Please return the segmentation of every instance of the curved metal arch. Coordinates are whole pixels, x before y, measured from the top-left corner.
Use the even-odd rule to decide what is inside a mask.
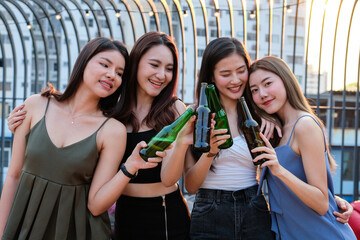
[[[134,27],[135,27],[134,20],[131,8],[128,3],[127,0],[121,0],[125,7],[129,16],[131,22],[133,33],[133,39],[135,43],[136,40],[136,35]]]
[[[271,56],[272,39],[272,30],[273,14],[273,1],[270,0],[269,3],[269,31],[268,48],[268,55]]]
[[[206,3],[205,5],[204,0],[199,0],[201,7],[202,13],[203,11],[203,16],[205,32],[206,46],[209,42],[209,38],[208,27],[208,21],[207,14]]]
[[[81,7],[76,1],[77,0],[66,0],[69,1],[73,4],[75,5],[75,6],[78,10],[81,16],[81,20],[82,19],[86,30],[88,41],[91,39],[89,29],[88,22],[86,21],[86,17],[84,15],[83,11]],[[80,42],[79,44],[79,48],[81,48],[80,46]]]
[[[123,25],[121,21],[121,14],[119,18],[118,17],[118,22],[121,30],[122,42],[126,43],[125,42],[124,29]],[[117,8],[117,7],[113,0],[108,0],[108,1],[113,8],[114,10],[115,13],[119,8]]]
[[[194,90],[196,87],[196,83],[197,75],[198,57],[197,37],[196,24],[196,19],[195,10],[193,4],[191,0],[186,0],[187,3],[190,10],[191,15],[192,19],[193,27],[193,32],[194,50],[194,86]],[[194,92],[194,100],[195,98],[195,90]]]
[[[281,41],[281,50],[280,57],[283,58],[284,46],[285,30],[286,13],[286,0],[283,0],[283,6],[282,11],[283,9],[282,16],[282,24]],[[312,1],[311,5],[312,7],[313,1],[313,0],[310,1]],[[311,12],[310,11],[310,16],[311,16]],[[311,17],[310,18],[311,21]],[[306,76],[305,77],[306,79]]]
[[[159,18],[158,12],[154,3],[153,4],[153,0],[147,0],[147,2],[149,5],[151,9],[154,13],[155,22],[157,31],[160,31],[160,27]]]
[[[334,82],[333,75],[334,64],[335,58],[334,59],[335,54],[336,42],[338,25],[339,21],[340,14],[342,6],[343,0],[341,0],[339,5],[336,23],[334,37],[333,47],[332,58],[331,76],[330,97],[330,113],[329,113],[331,117],[329,119],[329,127],[330,125],[328,136],[329,134],[329,143],[331,146],[332,138],[332,133],[331,129],[333,118],[332,119],[333,103],[333,80]]]
[[[1,105],[2,107],[1,112],[2,116],[5,116],[5,109],[6,83],[5,78],[6,80],[6,61],[7,60],[3,61],[3,73],[2,92],[2,101]],[[5,159],[4,152],[5,154],[4,148],[5,150],[5,134],[1,134],[1,150],[0,148],[1,155],[0,164],[1,162],[1,167],[0,171],[2,176],[3,166],[3,159]],[[0,37],[0,48],[2,55],[3,59],[6,59],[6,54],[4,46]],[[5,123],[3,120],[1,123],[1,132],[4,133],[5,131]],[[0,189],[2,190],[3,183],[3,179],[1,176],[0,178]]]
[[[185,38],[185,34],[184,27],[183,18],[182,14],[180,14],[182,11],[180,2],[177,0],[173,0],[173,2],[175,5],[177,9],[178,16],[179,16],[181,32],[182,32],[182,45],[183,63],[182,84],[182,99],[184,99],[185,91],[185,75],[186,71],[185,64],[186,53]]]
[[[233,9],[232,2],[231,0],[227,0],[229,11],[229,15],[231,27],[231,37],[234,37],[234,26],[233,13]]]
[[[258,1],[260,0],[255,0],[256,16],[256,59],[260,58],[259,57],[259,42],[260,26],[260,13],[259,15],[260,6],[259,8],[260,3]]]
[[[23,2],[23,4],[25,4],[33,14],[34,19],[35,18],[38,25],[40,29],[42,38],[43,39],[45,55],[46,63],[46,68],[47,80],[48,78],[49,70],[48,59],[48,55],[47,40],[45,36],[45,32],[42,25],[37,16],[32,6],[27,2]],[[35,68],[36,70],[35,85],[34,92],[37,93],[37,86],[38,80],[37,75],[38,77],[38,70],[37,72],[38,63],[37,65],[38,58],[35,58],[36,63],[37,67]],[[22,9],[20,5],[19,5],[13,0],[6,0],[12,3],[14,5],[18,7],[18,9]],[[34,43],[36,46],[35,40]],[[37,56],[36,52],[35,55],[36,56]],[[25,15],[27,14],[25,13],[24,13]],[[31,29],[30,32],[32,32]],[[35,37],[34,40],[36,39]]]
[[[111,40],[112,38],[113,40],[113,33],[110,22],[109,21],[109,17],[106,11],[105,12],[105,7],[103,5],[102,1],[96,0],[94,1],[97,2],[101,9],[104,14],[109,30]]]
[[[147,32],[148,31],[148,27],[147,22],[145,18],[145,14],[142,7],[141,2],[140,4],[138,0],[133,0],[133,1],[137,7],[140,13],[143,24],[144,30],[144,32]]]
[[[60,19],[61,26],[63,27],[64,35],[66,43],[68,59],[68,62],[70,65],[71,61],[71,56],[69,44],[69,39],[66,27],[62,16]],[[50,5],[55,11],[57,14],[58,12],[58,11],[51,1],[47,0],[42,0],[44,1]],[[61,88],[60,87],[60,77],[58,80],[58,84],[57,89]],[[71,72],[70,67],[68,67],[68,77],[69,77]],[[59,58],[58,69],[58,73],[60,69],[60,60],[61,58]],[[60,57],[60,55],[58,56]]]
[[[246,47],[247,35],[247,17],[246,2],[244,4],[244,0],[241,0],[242,7],[243,11],[243,42]]]
[[[72,26],[73,26],[76,38],[77,46],[78,48],[78,52],[80,52],[80,45],[78,31],[76,24],[73,18],[73,16],[67,5],[62,1],[64,0],[57,0],[57,2],[61,4],[64,8],[69,16],[71,23],[72,21]],[[47,0],[45,1],[49,1],[49,2],[51,1]]]
[[[346,76],[347,62],[349,46],[349,39],[352,22],[355,9],[358,2],[359,1],[355,1],[352,10],[350,19],[349,24],[347,39],[345,54],[344,76],[344,84],[342,110],[342,138],[341,143],[342,141],[341,150],[341,164],[343,165],[344,161],[343,162],[344,156],[344,151],[345,133],[345,129],[346,109]],[[354,184],[353,188],[354,192],[354,196],[358,196],[358,179],[354,179]],[[343,176],[342,171],[341,173],[341,182],[342,184]],[[340,192],[342,195],[342,185],[341,183],[341,188]],[[358,162],[357,159],[354,159],[354,162]],[[357,145],[354,146],[354,147],[356,151]],[[354,169],[354,171],[358,171],[358,167],[357,169]],[[343,166],[340,168],[343,169]]]
[[[26,46],[24,40],[23,34],[22,33],[21,28],[18,21],[11,8],[4,2],[0,2],[0,6],[1,4],[7,11],[9,13],[15,24],[19,34],[20,35],[20,39],[23,51],[24,61],[24,94],[22,95],[26,96],[27,80],[28,67],[27,60]],[[15,102],[16,96],[16,87],[15,87],[14,86],[13,97],[13,106],[17,105],[16,104]],[[14,84],[16,86],[16,81]]]
[[[169,34],[172,38],[173,37],[173,33],[172,22],[169,8],[167,3],[166,0],[160,0],[161,4],[162,4],[165,11],[168,22]]]
[[[14,72],[13,76],[14,86],[14,92],[16,88],[17,76],[17,58],[15,46],[12,33],[7,20],[0,11],[0,18],[4,23],[6,29],[10,42],[12,55],[13,59],[13,63],[14,67],[13,66]],[[6,84],[6,78],[3,78],[3,83],[5,82]],[[5,61],[6,63],[6,58],[3,58],[3,62]],[[14,97],[13,95],[13,102],[15,102]]]
[[[102,30],[100,25],[99,23],[98,16],[96,14],[96,12],[95,12],[93,7],[92,4],[89,3],[88,0],[82,0],[82,2],[84,2],[88,7],[92,13],[93,16],[98,30],[98,35],[101,36],[102,36],[102,31],[100,30]],[[91,35],[90,38],[91,40]]]
[[[309,23],[307,35],[306,50],[305,70],[305,78],[304,93],[305,97],[307,94],[307,74],[308,58],[309,42],[309,37],[311,25],[310,23],[311,23],[312,12],[314,0],[311,0],[311,3],[309,15]],[[283,45],[281,48],[283,49]],[[285,10],[284,8],[283,12]],[[282,59],[282,54],[281,57]]]
[[[295,75],[295,62],[296,46],[297,30],[298,15],[299,7],[299,0],[297,0],[296,9],[295,23],[294,30],[294,37],[293,54],[293,72]]]
[[[217,29],[217,36],[218,38],[221,37],[221,31],[220,20],[219,20],[221,12],[218,17],[217,15],[216,17]],[[219,7],[218,0],[213,0],[213,1],[215,8],[215,9],[219,9]]]
[[[45,7],[41,4],[39,4],[38,0],[33,0],[33,2],[34,2],[41,8],[45,15],[48,20],[53,36],[55,45],[56,52],[57,62],[60,63],[59,46],[56,36],[55,28],[54,27],[49,14]],[[56,88],[59,89],[60,87],[60,76],[61,70],[60,72],[61,66],[61,64],[58,64],[57,79],[57,83]],[[47,72],[47,81],[49,81],[49,72]],[[47,65],[48,67],[48,64]]]

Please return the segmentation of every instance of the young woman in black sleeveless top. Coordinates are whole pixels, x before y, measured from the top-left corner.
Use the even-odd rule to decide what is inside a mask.
[[[157,32],[149,32],[140,37],[135,44],[130,54],[130,76],[126,88],[126,96],[123,108],[116,118],[126,125],[127,131],[127,142],[125,154],[122,161],[123,164],[138,142],[143,141],[147,142],[166,125],[170,124],[182,113],[186,110],[184,104],[175,97],[175,87],[177,86],[178,56],[176,47],[172,39],[166,34]],[[159,240],[166,239],[188,239],[190,218],[187,206],[177,184],[166,186],[162,183],[161,171],[166,170],[166,156],[157,167],[138,171],[137,176],[130,180],[122,195],[117,201],[115,215],[115,239],[155,239]],[[136,169],[127,169],[132,174],[136,174]]]

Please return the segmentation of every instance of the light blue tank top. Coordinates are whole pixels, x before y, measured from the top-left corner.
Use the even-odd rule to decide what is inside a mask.
[[[272,218],[272,229],[276,234],[276,239],[289,240],[302,240],[306,239],[327,240],[357,240],[349,225],[338,222],[333,214],[334,211],[338,211],[334,196],[334,192],[332,178],[326,148],[324,152],[326,161],[329,204],[329,208],[326,214],[322,216],[317,213],[301,201],[280,179],[271,174],[271,172],[266,166],[262,171],[258,193],[260,193],[263,180],[266,177],[269,190],[269,200]],[[307,116],[313,118],[316,123],[321,127],[317,121],[311,115],[302,115],[295,123],[288,141],[286,145],[275,148],[279,163],[298,178],[307,183],[307,181],[302,161],[302,157],[293,152],[289,145],[295,126],[300,118]]]

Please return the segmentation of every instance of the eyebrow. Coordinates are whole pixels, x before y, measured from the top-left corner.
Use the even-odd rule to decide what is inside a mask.
[[[261,79],[261,83],[262,83],[267,80],[271,78],[269,77],[265,77],[262,81]],[[249,86],[250,88],[255,87],[255,85],[251,85]]]
[[[161,63],[161,61],[157,59],[151,58],[150,57],[149,61],[153,61],[159,63]],[[169,63],[168,65],[167,63],[167,67],[169,65],[173,66],[174,64],[173,63]]]
[[[244,65],[242,65],[237,68],[235,69],[238,70],[242,68],[247,66]],[[227,69],[223,70],[220,70],[220,73],[227,72],[231,71],[229,70],[225,70]]]
[[[113,62],[109,59],[105,57],[101,57],[99,58],[103,59],[111,64],[113,64]],[[125,69],[121,67],[117,67],[119,68],[118,69],[123,70]]]

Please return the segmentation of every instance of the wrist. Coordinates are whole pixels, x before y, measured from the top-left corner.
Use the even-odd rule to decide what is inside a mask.
[[[120,170],[122,171],[125,176],[131,179],[137,178],[136,177],[138,173],[138,171],[137,170],[133,170],[133,169],[129,167],[129,168],[126,167],[124,163],[123,162],[120,166]]]
[[[210,158],[214,158],[218,153],[212,153],[210,150],[206,155],[206,157]]]

